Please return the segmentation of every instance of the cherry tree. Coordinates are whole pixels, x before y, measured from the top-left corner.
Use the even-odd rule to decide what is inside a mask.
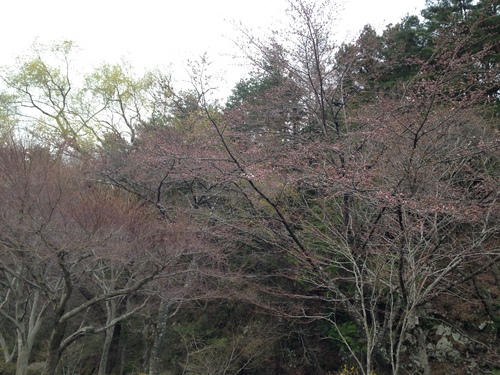
[[[430,373],[426,334],[418,322],[429,317],[427,308],[438,296],[459,294],[465,283],[479,274],[491,272],[499,258],[495,234],[498,230],[498,174],[495,166],[498,161],[498,134],[487,112],[488,93],[497,86],[498,69],[480,64],[482,57],[492,52],[488,43],[480,51],[467,48],[473,41],[467,37],[456,39],[456,29],[444,30],[434,41],[434,55],[427,61],[419,61],[420,69],[410,80],[396,85],[390,93],[379,88],[355,103],[357,110],[345,111],[348,102],[341,102],[342,114],[322,101],[333,93],[347,98],[342,82],[356,72],[354,60],[344,54],[344,70],[339,66],[330,80],[322,80],[319,67],[330,66],[329,58],[314,65],[314,52],[301,59],[293,54],[283,54],[281,69],[287,69],[299,87],[304,87],[299,102],[308,103],[312,97],[317,106],[305,105],[301,121],[322,130],[322,136],[313,138],[300,134],[293,143],[278,133],[259,138],[244,132],[238,122],[253,121],[252,105],[261,105],[252,98],[242,104],[242,110],[230,109],[223,123],[211,118],[224,148],[239,174],[239,205],[232,210],[239,216],[217,214],[230,247],[244,235],[256,261],[250,264],[262,264],[276,257],[288,267],[269,267],[270,275],[261,275],[259,288],[274,296],[279,295],[299,301],[295,306],[280,305],[280,300],[268,302],[276,312],[303,319],[324,319],[332,325],[331,337],[341,341],[362,372],[368,374],[374,369],[397,374],[411,361],[426,373]],[[305,15],[314,15],[305,1],[292,2],[295,16],[307,24],[315,23]],[[273,287],[262,280],[288,279],[307,286],[292,290],[278,285]],[[298,38],[302,46],[314,46],[317,35],[328,44],[327,35],[312,33]],[[324,305],[320,312],[303,306],[303,300],[320,300]],[[364,345],[355,345],[348,324],[354,324]],[[405,353],[407,346],[416,344],[417,354],[410,358]],[[329,127],[339,130],[330,138]],[[359,86],[359,96],[364,96],[364,86]],[[304,64],[317,68],[303,71]],[[263,98],[273,92],[264,88]],[[276,103],[287,98],[275,96]],[[353,48],[354,57],[362,50]],[[263,43],[259,50],[267,53]],[[273,38],[267,46],[276,45]],[[228,127],[238,134],[227,132]]]
[[[15,334],[17,345],[17,374],[25,374],[33,345],[42,327],[49,329],[46,374],[53,374],[64,351],[72,344],[85,335],[104,332],[105,336],[100,373],[106,373],[106,361],[110,341],[115,325],[143,308],[154,293],[144,294],[144,287],[160,277],[166,278],[191,272],[193,268],[191,258],[206,252],[202,239],[185,224],[168,224],[158,220],[156,212],[141,205],[140,201],[119,190],[114,190],[92,178],[92,172],[86,168],[85,163],[67,162],[40,146],[27,147],[17,145],[2,149],[2,225],[2,280],[7,292],[2,301],[0,312],[15,328],[15,333],[2,330],[4,340]],[[99,317],[99,310],[105,313]]]

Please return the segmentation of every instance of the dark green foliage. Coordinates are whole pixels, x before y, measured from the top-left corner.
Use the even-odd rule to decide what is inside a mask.
[[[236,107],[246,102],[252,104],[256,104],[261,100],[264,93],[268,90],[283,84],[286,79],[284,68],[282,64],[283,47],[278,44],[273,44],[270,52],[263,57],[262,61],[257,62],[259,69],[251,73],[249,78],[241,79],[235,86],[225,105],[229,109]]]
[[[175,318],[170,321],[162,357],[163,368],[167,368],[174,373],[225,373],[233,373],[256,374],[271,374],[274,342],[279,339],[278,331],[269,324],[269,318],[258,314],[255,306],[242,302],[235,302],[224,300],[214,300],[186,305]]]
[[[433,51],[432,39],[429,31],[417,16],[407,16],[399,23],[393,26],[388,26],[382,36],[384,47],[383,55],[389,70],[383,73],[380,80],[383,85],[387,87],[391,87],[399,81],[407,81],[417,74],[423,63],[431,58]]]
[[[259,96],[265,91],[277,85],[276,80],[271,76],[267,76],[261,77],[257,76],[253,76],[246,79],[241,79],[235,86],[232,90],[232,92],[227,101],[226,106],[229,109],[236,107],[240,105],[245,102],[249,102],[253,104],[257,101]]]
[[[360,334],[359,328],[352,322],[348,321],[344,322],[343,323],[341,319],[337,319],[338,323],[332,327],[328,331],[328,337],[335,341],[336,345],[348,352],[348,346],[354,351],[360,353],[366,351],[366,347],[363,339]]]
[[[16,371],[16,366],[14,363],[10,362],[5,362],[2,360],[0,360],[0,375],[15,375]]]
[[[426,26],[430,33],[434,33],[439,31],[442,29],[466,20],[476,8],[474,4],[473,0],[427,0],[427,7],[422,11],[422,15],[426,20]]]
[[[422,12],[422,18],[415,15],[407,16],[395,25],[388,25],[380,37],[371,26],[366,26],[355,43],[342,46],[337,57],[339,61],[348,60],[345,56],[356,55],[356,60],[351,65],[351,78],[345,77],[345,87],[353,87],[354,80],[362,84],[364,89],[356,95],[361,98],[373,98],[375,94],[369,95],[371,93],[390,90],[402,93],[409,82],[419,75],[424,64],[439,64],[442,57],[455,53],[457,57],[469,55],[481,62],[481,66],[477,65],[475,69],[482,69],[486,72],[498,67],[500,56],[500,19],[499,8],[495,1],[487,0],[475,3],[470,0],[443,0],[441,1],[429,1],[426,8]],[[486,100],[491,105],[498,105],[500,84],[490,88]],[[438,75],[428,77],[436,80]]]

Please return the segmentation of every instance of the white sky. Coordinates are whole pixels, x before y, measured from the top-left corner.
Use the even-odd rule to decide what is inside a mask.
[[[193,59],[207,51],[209,58],[227,78],[229,86],[242,75],[233,60],[225,56],[236,48],[231,40],[237,34],[230,21],[240,22],[252,28],[265,28],[282,15],[286,6],[286,0],[83,0],[1,0],[2,8],[0,23],[0,65],[12,64],[15,57],[26,51],[36,38],[43,43],[73,39],[82,50],[81,57],[84,65],[97,65],[104,61],[113,63],[124,57],[139,69],[160,67],[170,71],[182,70],[187,57]],[[346,0],[342,6],[344,10],[341,14],[343,21],[339,29],[340,34],[349,32],[353,35],[367,23],[381,28],[389,23],[396,23],[407,14],[418,14],[425,4],[425,0]]]

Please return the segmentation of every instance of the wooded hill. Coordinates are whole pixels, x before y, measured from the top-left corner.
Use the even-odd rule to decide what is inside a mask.
[[[289,27],[260,38],[241,28],[241,50],[253,67],[252,73],[237,84],[225,104],[209,99],[212,88],[207,60],[191,64],[193,89],[176,91],[168,74],[154,70],[138,77],[130,66],[105,64],[83,77],[72,71],[73,42],[34,47],[33,54],[2,70],[3,88],[0,98],[0,318],[1,374],[284,374],[500,374],[500,214],[499,113],[500,7],[496,0],[431,0],[420,16],[409,16],[378,34],[367,25],[353,43],[334,44],[334,4],[305,0],[289,0]]]

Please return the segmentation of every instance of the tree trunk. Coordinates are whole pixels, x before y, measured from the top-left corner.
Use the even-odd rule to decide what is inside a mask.
[[[31,348],[29,348],[24,345],[20,345],[18,350],[18,354],[16,364],[16,375],[27,375],[29,362],[29,358],[31,353]]]
[[[417,338],[417,354],[422,375],[430,375],[431,371],[428,359],[425,335],[421,328],[418,328],[414,331]]]
[[[61,355],[61,351],[60,346],[63,340],[66,326],[66,322],[61,323],[57,321],[56,322],[50,337],[48,350],[47,355],[46,367],[45,370],[44,375],[55,375],[58,363],[60,359]]]
[[[113,336],[114,328],[114,326],[113,326],[105,330],[105,338],[102,351],[101,356],[98,373],[98,375],[106,375],[107,371],[108,357],[110,349]]]
[[[118,322],[118,323],[114,325],[113,334],[110,346],[107,364],[107,374],[111,374],[116,367],[120,359],[120,354],[122,350],[120,339],[122,330],[122,322]]]
[[[16,375],[26,375],[28,370],[29,361],[34,343],[36,335],[38,332],[40,324],[36,324],[34,329],[30,331],[26,340],[19,339],[17,350],[18,354],[16,362]]]
[[[109,327],[105,331],[105,338],[102,351],[101,353],[101,357],[99,366],[98,375],[106,375],[107,371],[107,367],[110,349],[113,337],[114,331],[114,325]],[[117,305],[116,299],[109,300],[111,301],[106,301],[107,319],[106,324],[110,324],[116,317],[116,303]]]
[[[47,304],[42,305],[40,312],[36,313],[40,300],[39,301],[40,291],[35,291],[33,300],[32,309],[27,326],[27,334],[17,331],[18,337],[18,341],[17,350],[18,354],[16,364],[16,375],[26,375],[28,370],[29,360],[34,344],[34,343],[42,324],[43,316],[46,310]]]
[[[167,333],[167,322],[169,311],[170,303],[163,299],[161,299],[158,315],[156,328],[156,332],[153,343],[150,356],[149,363],[149,370],[148,375],[155,375],[159,374],[160,356],[161,355],[164,341],[164,337]]]

